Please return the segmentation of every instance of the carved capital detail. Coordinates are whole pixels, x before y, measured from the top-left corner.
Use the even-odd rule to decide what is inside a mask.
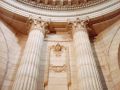
[[[89,20],[88,19],[84,20],[82,20],[78,18],[76,18],[76,20],[72,22],[69,22],[69,24],[72,24],[73,33],[80,31],[87,31],[87,27]]]
[[[29,24],[31,24],[31,30],[29,31],[34,30],[40,30],[44,35],[46,31],[46,27],[48,26],[48,22],[42,20],[40,16],[39,18],[35,19],[31,18],[29,18]]]

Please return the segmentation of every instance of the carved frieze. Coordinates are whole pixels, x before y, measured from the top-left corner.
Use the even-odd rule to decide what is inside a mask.
[[[64,70],[64,73],[67,69],[67,65],[65,64],[62,66],[57,66],[51,65],[49,66],[49,70],[51,70],[55,72],[63,72]]]
[[[87,7],[102,3],[103,2],[108,1],[106,0],[81,0],[83,1],[79,0],[78,1],[70,0],[48,0],[50,1],[46,0],[16,0],[18,1],[26,4],[31,5],[35,7],[38,7],[43,9],[54,10],[73,10]]]

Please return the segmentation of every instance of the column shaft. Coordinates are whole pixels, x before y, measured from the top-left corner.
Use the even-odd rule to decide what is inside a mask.
[[[82,27],[81,23],[78,23],[76,27],[75,25],[75,28],[72,29],[76,29],[74,31],[73,40],[74,38],[74,43],[76,48],[77,58],[78,76],[79,88],[78,90],[102,90],[102,86],[101,84],[99,75],[96,64],[92,50],[90,43],[90,41],[88,35],[87,30],[83,25]]]
[[[38,79],[39,71],[40,57],[41,53],[41,49],[43,42],[44,36],[42,32],[43,30],[40,29],[42,28],[35,28],[37,27],[33,28],[30,32],[29,35],[25,48],[21,61],[20,65],[19,66],[15,81],[13,85],[13,86],[12,90],[37,90]]]

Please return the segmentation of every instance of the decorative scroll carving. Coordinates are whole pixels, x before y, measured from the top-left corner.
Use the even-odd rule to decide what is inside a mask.
[[[55,72],[62,72],[67,70],[67,65],[64,64],[63,66],[57,66],[51,65],[49,66],[49,70],[53,70]]]

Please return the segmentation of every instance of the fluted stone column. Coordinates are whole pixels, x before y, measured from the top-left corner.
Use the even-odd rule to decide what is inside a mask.
[[[37,84],[38,79],[39,69],[41,50],[43,42],[44,36],[44,30],[45,32],[44,27],[45,23],[42,22],[37,20],[34,20],[34,23],[32,25],[31,30],[29,34],[28,38],[24,51],[21,61],[20,65],[19,66],[15,81],[13,85],[13,86],[12,90],[37,90],[37,88],[38,82]]]
[[[76,22],[73,23],[73,37],[76,50],[77,58],[78,75],[78,83],[79,89],[77,90],[103,90],[102,87],[99,75],[96,64],[93,54],[92,49],[90,43],[90,42],[87,31],[86,25],[87,21],[82,21],[78,19],[77,18]]]
[[[68,5],[71,5],[72,3],[72,1],[70,0],[68,0]]]

